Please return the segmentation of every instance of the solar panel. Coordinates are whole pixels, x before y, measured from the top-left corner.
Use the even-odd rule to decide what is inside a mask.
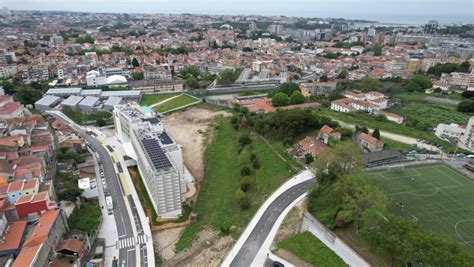
[[[151,118],[144,118],[141,120],[145,122],[146,121],[147,121],[151,123],[152,124],[158,124],[160,122],[158,118],[154,117],[149,117]]]
[[[143,138],[142,143],[152,163],[157,170],[159,169],[171,167],[173,166],[164,152],[161,148],[159,143],[158,140],[154,139],[144,139]]]
[[[166,132],[162,132],[159,137],[162,144],[166,145],[167,144],[172,144],[173,142],[172,140]]]

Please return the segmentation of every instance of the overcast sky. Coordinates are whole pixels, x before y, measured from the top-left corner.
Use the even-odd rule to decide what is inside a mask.
[[[474,10],[473,0],[236,0],[227,1],[222,0],[122,0],[0,0],[0,5],[19,10],[56,10],[98,12],[163,13],[188,13],[211,14],[279,15],[313,17],[335,17],[369,19],[391,22],[421,23],[430,19],[436,19],[443,23],[460,22],[473,22]]]

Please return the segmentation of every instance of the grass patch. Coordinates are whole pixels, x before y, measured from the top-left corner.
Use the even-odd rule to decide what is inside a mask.
[[[422,118],[423,121],[432,127],[436,127],[440,123],[448,123],[467,124],[471,114],[460,112],[456,110],[456,106],[445,104],[437,104],[429,102],[425,99],[427,95],[419,93],[400,93],[391,95],[402,100],[402,106],[393,109],[392,112],[408,118],[406,120]]]
[[[432,165],[426,165],[406,167],[404,171],[396,171],[388,172],[388,169],[366,173],[369,181],[385,190],[387,194],[393,201],[393,203],[402,203],[404,206],[403,210],[399,205],[393,205],[392,210],[395,214],[412,218],[424,227],[449,237],[473,249],[474,249],[474,232],[471,230],[474,229],[474,203],[473,199],[474,193],[474,182],[460,173],[443,164],[436,164]]]
[[[278,242],[278,248],[281,248],[291,252],[302,260],[311,264],[314,266],[337,267],[342,266],[348,266],[340,257],[331,250],[323,243],[310,233],[307,232],[296,234],[291,236]]]
[[[149,106],[162,101],[181,94],[177,93],[174,93],[172,94],[150,94],[144,95],[141,97],[140,104],[142,106]]]
[[[249,221],[266,197],[270,194],[289,177],[295,173],[287,163],[282,161],[272,150],[272,149],[259,138],[253,138],[252,144],[248,145],[239,153],[238,137],[239,133],[235,130],[230,122],[230,118],[221,118],[215,127],[216,132],[212,141],[206,148],[205,157],[207,164],[204,178],[194,211],[198,216],[198,222],[189,225],[183,232],[176,246],[176,250],[180,251],[190,246],[200,230],[205,226],[211,226],[215,229],[227,228],[234,225],[238,227],[234,233],[235,237],[239,235],[243,228]],[[255,153],[260,163],[260,168],[252,172],[257,184],[247,194],[251,204],[249,209],[242,211],[237,200],[234,196],[241,183],[240,167],[248,162],[250,153]]]
[[[407,151],[418,150],[420,149],[416,146],[413,146],[395,141],[394,140],[381,137],[381,141],[385,142],[384,143],[384,149],[390,149],[402,151]]]
[[[161,113],[190,104],[199,101],[194,98],[187,95],[182,95],[180,96],[175,98],[171,100],[159,105],[155,107],[154,106],[154,110]]]
[[[80,209],[76,208],[69,218],[69,225],[72,230],[78,230],[87,232],[91,236],[99,229],[97,229],[100,223],[101,217],[101,212],[98,202],[86,202],[82,204]]]
[[[149,196],[143,181],[141,177],[137,167],[133,166],[128,168],[131,177],[134,185],[136,189],[139,199],[144,209],[146,215],[150,217],[151,217],[151,221],[153,225],[157,224],[157,214],[154,208],[153,207],[150,196]]]

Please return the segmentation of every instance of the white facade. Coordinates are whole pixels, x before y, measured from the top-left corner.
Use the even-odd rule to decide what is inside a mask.
[[[134,151],[133,155],[137,163],[138,168],[147,190],[150,196],[152,204],[159,216],[163,218],[176,218],[180,216],[182,212],[181,203],[181,193],[186,192],[186,181],[184,178],[184,166],[181,149],[167,134],[162,123],[154,116],[149,116],[144,114],[139,106],[125,105],[119,105],[114,107],[114,122],[118,139],[123,145],[128,147],[130,143]]]
[[[453,123],[448,125],[446,124],[439,124],[436,129],[435,134],[438,137],[442,139],[447,139],[458,140],[463,134],[465,130],[465,129],[460,127],[459,125]]]
[[[465,129],[464,133],[461,137],[459,141],[460,146],[472,152],[474,152],[474,116],[472,116],[468,122],[468,123]]]

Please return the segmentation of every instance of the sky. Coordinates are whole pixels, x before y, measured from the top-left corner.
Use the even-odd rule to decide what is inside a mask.
[[[384,22],[421,24],[433,19],[445,24],[462,22],[467,23],[474,21],[474,0],[229,0],[90,0],[0,0],[0,7],[5,6],[14,10],[43,10],[124,13],[170,13],[177,14],[182,13],[205,14],[240,15],[279,15],[305,17],[361,19],[374,20]]]

